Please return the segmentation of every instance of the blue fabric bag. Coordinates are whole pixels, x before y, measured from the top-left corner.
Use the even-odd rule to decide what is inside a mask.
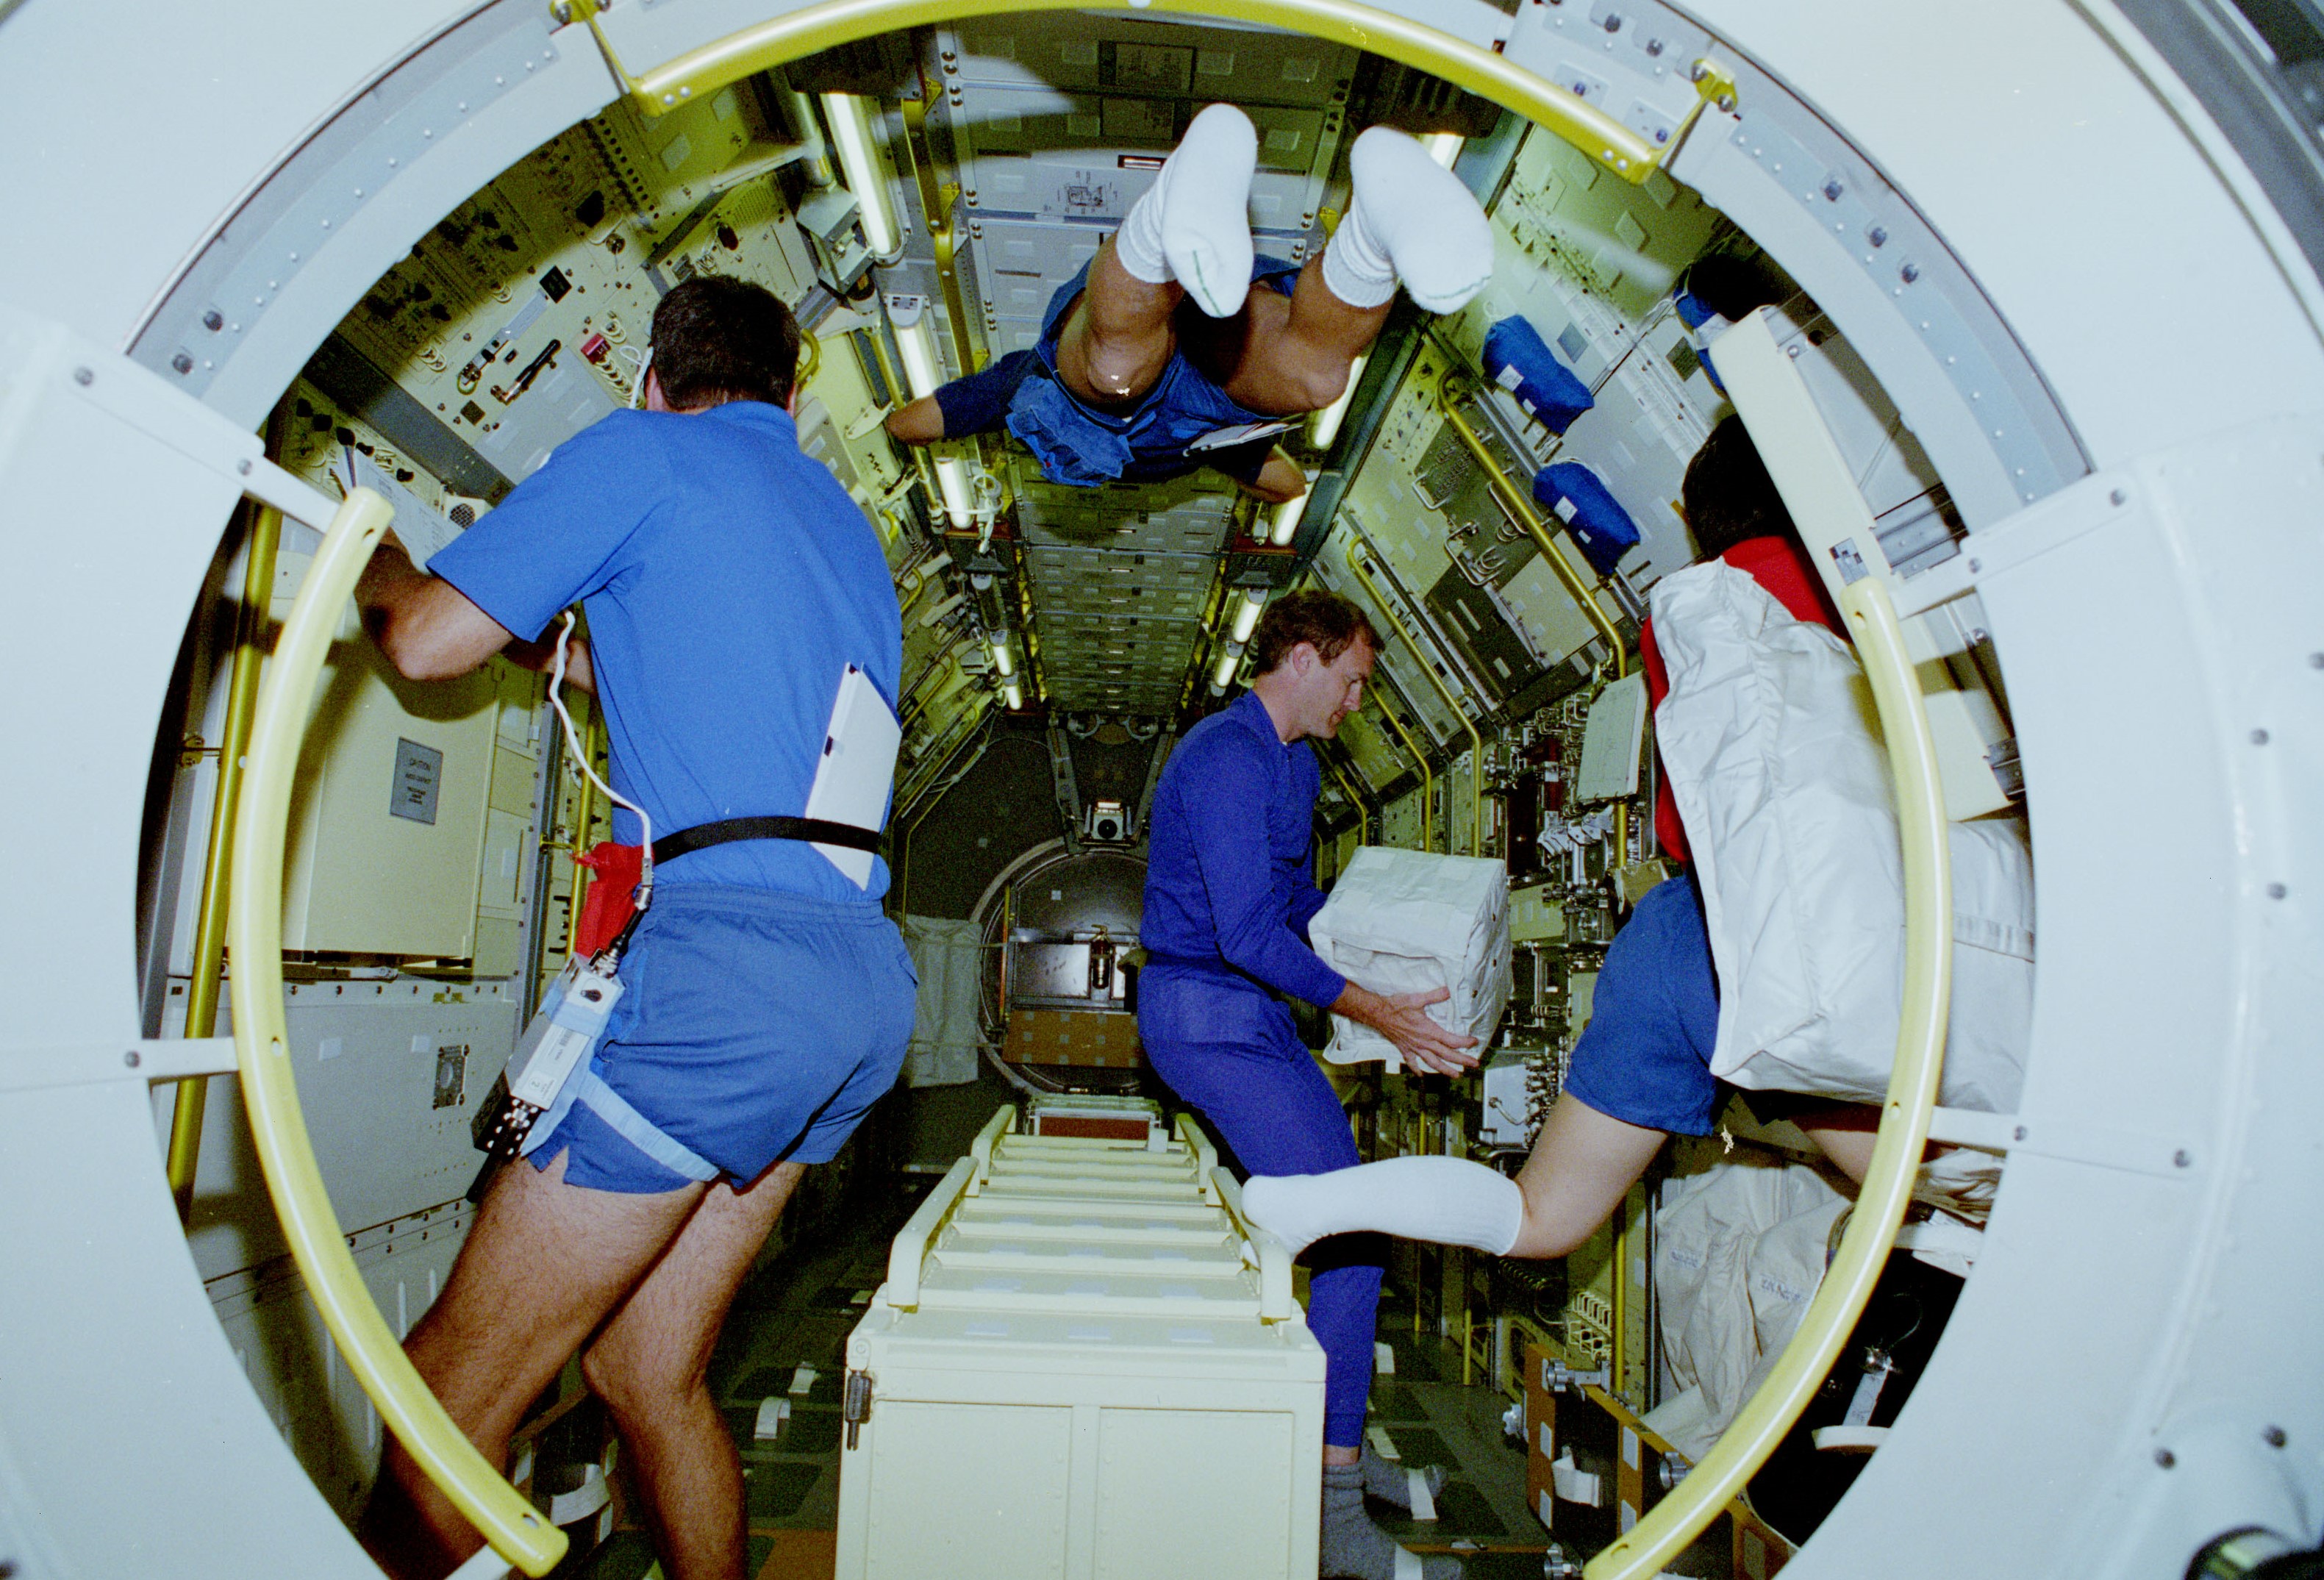
[[[1731,326],[1729,320],[1721,316],[1691,291],[1682,286],[1674,295],[1674,305],[1677,315],[1689,332],[1689,343],[1715,390],[1724,395],[1724,386],[1712,363],[1709,349],[1710,342]]]
[[[1497,322],[1488,333],[1482,350],[1484,370],[1491,380],[1515,395],[1529,414],[1554,434],[1563,435],[1573,420],[1595,404],[1588,386],[1563,365],[1526,319],[1514,314]]]
[[[1595,474],[1581,462],[1554,462],[1536,476],[1533,491],[1536,499],[1566,526],[1593,568],[1601,575],[1610,575],[1625,552],[1641,541],[1637,526]]]

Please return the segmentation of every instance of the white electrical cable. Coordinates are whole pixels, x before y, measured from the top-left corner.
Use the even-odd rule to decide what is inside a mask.
[[[630,408],[641,409],[644,402],[644,384],[651,365],[651,352],[650,346],[642,352],[632,346],[624,346],[620,349],[626,356],[635,358],[636,373],[629,401]]]
[[[641,823],[641,877],[635,894],[637,908],[642,911],[650,902],[653,885],[652,827],[650,816],[640,806],[617,793],[596,773],[580,745],[576,729],[560,695],[567,663],[569,638],[576,620],[571,609],[563,614],[549,683],[549,698],[563,729],[566,747],[586,779],[611,801],[632,812]]]

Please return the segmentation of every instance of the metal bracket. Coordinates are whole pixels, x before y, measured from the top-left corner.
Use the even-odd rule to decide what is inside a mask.
[[[140,1039],[131,1042],[30,1050],[0,1055],[0,1091],[26,1090],[115,1081],[171,1081],[234,1073],[238,1065],[232,1038],[215,1038]]]

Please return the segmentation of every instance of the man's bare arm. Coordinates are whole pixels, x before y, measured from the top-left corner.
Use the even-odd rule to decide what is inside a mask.
[[[929,395],[912,402],[892,412],[885,420],[885,428],[890,436],[903,444],[923,447],[945,438],[943,412],[935,396]]]
[[[1351,981],[1328,1009],[1378,1030],[1394,1043],[1406,1063],[1425,1073],[1453,1074],[1477,1066],[1476,1038],[1449,1031],[1426,1014],[1425,1006],[1449,999],[1449,989],[1440,988],[1427,993],[1379,994]]]
[[[417,680],[444,679],[465,674],[514,641],[511,633],[449,583],[420,571],[391,532],[378,547],[358,582],[355,594],[366,627],[396,670],[407,679]]]
[[[1305,473],[1280,447],[1271,452],[1256,478],[1247,483],[1238,482],[1238,487],[1268,504],[1279,504],[1299,497],[1306,492],[1307,484]]]

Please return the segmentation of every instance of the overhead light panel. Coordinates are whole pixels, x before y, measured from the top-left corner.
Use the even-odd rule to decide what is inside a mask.
[[[1313,482],[1311,477],[1308,488],[1296,497],[1282,503],[1276,507],[1270,524],[1269,540],[1276,546],[1289,545],[1295,537],[1312,493]]]
[[[916,398],[932,395],[943,382],[937,346],[924,299],[892,297],[889,300],[890,323],[904,366],[904,373],[912,395]]]
[[[997,637],[990,642],[996,667],[1000,674],[1005,679],[1014,675],[1014,662],[1005,638]]]
[[[1222,692],[1232,681],[1242,655],[1242,647],[1238,643],[1231,645],[1222,651],[1212,677],[1211,686],[1213,692]]]
[[[900,250],[900,237],[888,188],[876,156],[866,100],[854,94],[827,93],[820,96],[846,184],[857,199],[866,243],[876,257],[891,258]]]
[[[945,513],[954,530],[966,531],[972,523],[973,516],[972,495],[965,464],[957,458],[940,458],[936,463],[936,471]]]
[[[1248,642],[1254,629],[1266,601],[1264,590],[1254,589],[1245,593],[1242,604],[1236,613],[1231,633],[1231,639],[1233,643],[1241,644]]]
[[[1351,364],[1345,388],[1340,397],[1311,419],[1310,438],[1312,446],[1318,450],[1327,448],[1336,437],[1361,378],[1368,358],[1359,355]]]
[[[1464,143],[1464,139],[1458,134],[1443,133],[1430,136],[1425,142],[1424,145],[1430,157],[1446,170],[1452,169]]]
[[[1022,710],[1023,702],[1020,686],[1015,679],[1005,681],[1002,690],[1009,710],[1015,711]]]

